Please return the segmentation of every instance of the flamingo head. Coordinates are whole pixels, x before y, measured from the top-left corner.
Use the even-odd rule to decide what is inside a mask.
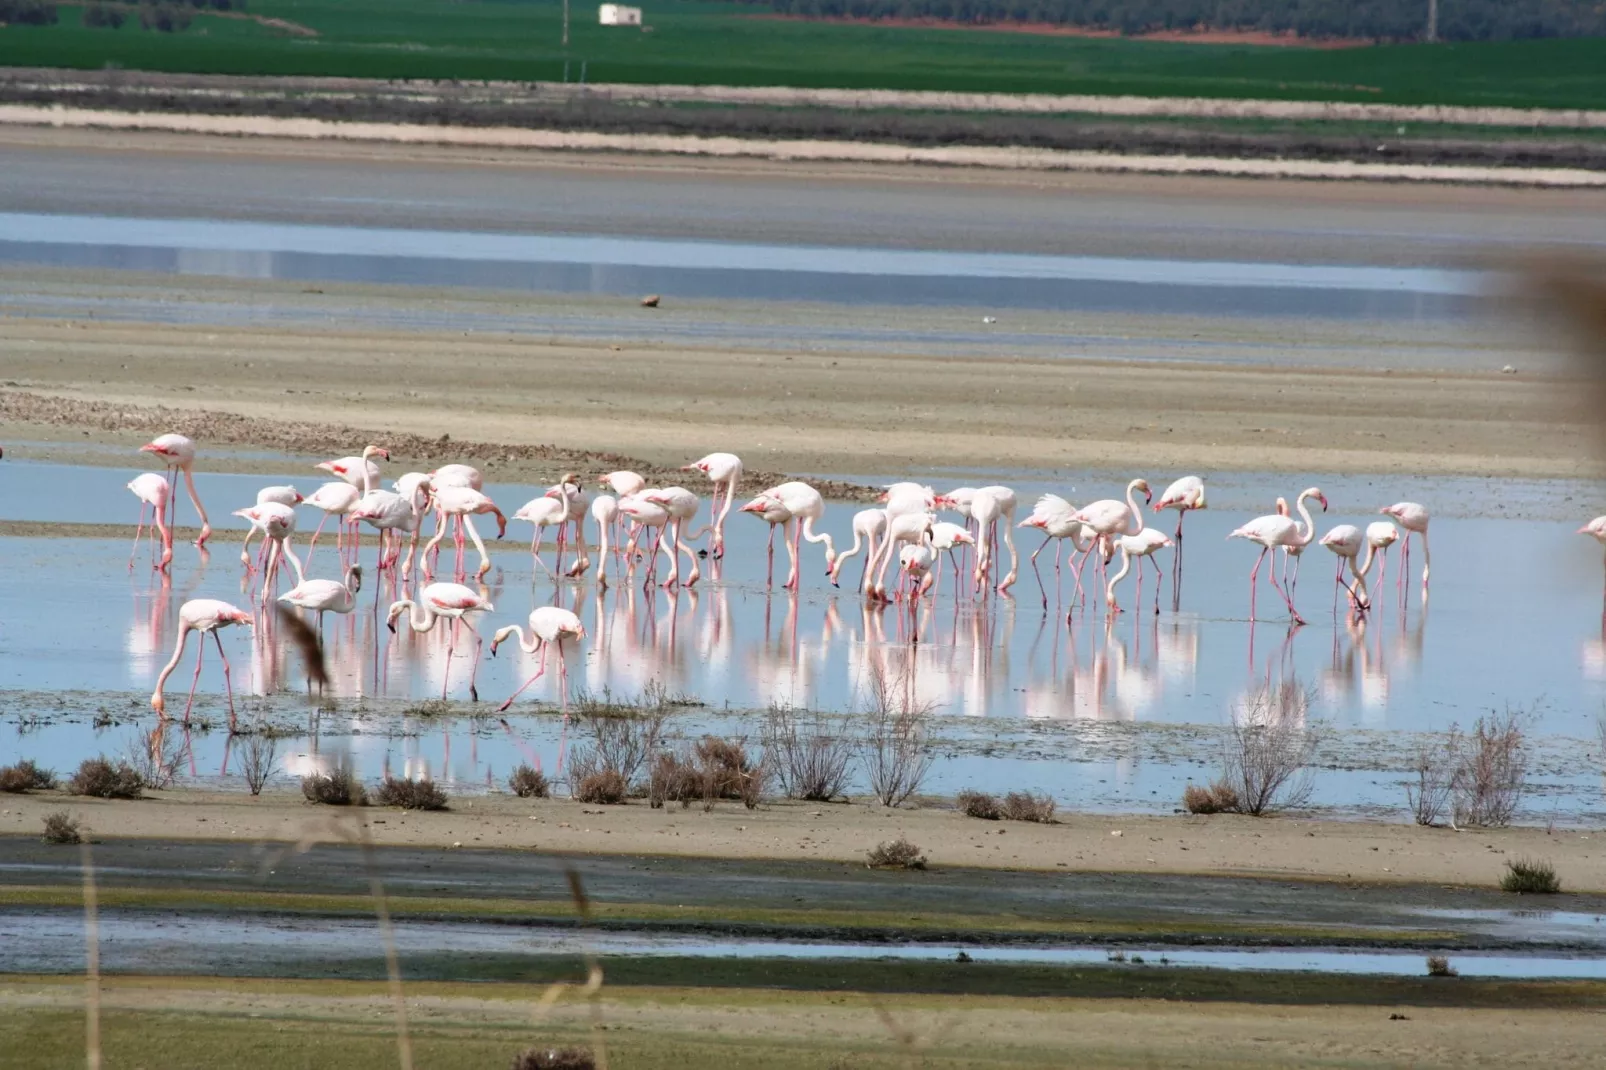
[[[497,519],[498,529],[497,538],[502,539],[505,535],[507,524],[507,518],[499,508],[494,505],[494,503],[487,502],[485,506],[479,511],[493,513]]]
[[[578,624],[570,633],[576,640],[582,640],[587,637],[587,633],[583,624]]]
[[[708,471],[708,464],[704,461],[700,461],[681,466],[679,470],[684,471],[695,471],[700,472],[706,475]]]
[[[1317,500],[1319,501],[1324,512],[1328,511],[1329,507],[1329,503],[1328,500],[1323,493],[1319,492],[1316,495]]]
[[[371,456],[377,456],[386,461],[390,461],[390,454],[386,448],[375,445],[366,446],[363,452],[363,457],[366,459]]]
[[[1152,493],[1149,486],[1145,480],[1136,480],[1135,487],[1143,492],[1146,505],[1152,504],[1153,498]]]
[[[404,600],[392,604],[388,612],[387,619],[387,627],[393,634],[396,630],[395,620],[409,609],[412,604],[408,601]]]
[[[1398,519],[1397,506],[1389,506],[1378,509],[1379,514],[1388,516]]]

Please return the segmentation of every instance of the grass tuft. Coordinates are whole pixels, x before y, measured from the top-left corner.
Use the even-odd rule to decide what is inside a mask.
[[[45,842],[63,845],[75,845],[82,842],[79,823],[65,810],[46,814],[43,820],[44,831],[43,838]]]
[[[543,773],[526,764],[522,764],[513,771],[508,780],[508,789],[520,798],[550,798],[550,783]]]
[[[575,785],[572,794],[574,799],[583,803],[610,805],[623,804],[628,794],[628,783],[625,777],[616,770],[605,769],[582,777]]]
[[[597,1065],[595,1058],[588,1050],[577,1048],[549,1049],[530,1048],[520,1053],[513,1061],[511,1070],[593,1070]]]
[[[324,805],[343,806],[362,806],[367,804],[366,793],[348,759],[343,757],[326,773],[316,773],[302,778],[302,794],[308,801]]]
[[[1446,956],[1438,955],[1429,955],[1426,960],[1427,973],[1429,977],[1440,978],[1453,978],[1459,976],[1458,972],[1450,963]]]
[[[69,794],[110,799],[132,799],[140,797],[144,782],[140,774],[124,761],[114,766],[106,758],[98,757],[84,760],[78,770],[68,783],[67,788]]]
[[[1183,804],[1189,813],[1200,814],[1237,813],[1241,812],[1241,806],[1236,790],[1221,780],[1208,786],[1189,785],[1184,791]]]
[[[868,868],[913,869],[926,869],[927,860],[918,847],[901,834],[897,840],[881,843],[866,853]]]
[[[1037,823],[1053,823],[1056,804],[1053,798],[1044,793],[1011,792],[1006,796],[1003,806],[1003,815],[1007,820]]]
[[[429,780],[412,780],[387,776],[377,789],[375,794],[377,802],[384,806],[394,806],[409,810],[436,811],[446,810],[448,801],[446,793]]]
[[[0,767],[0,792],[20,793],[32,790],[47,790],[56,787],[56,779],[52,771],[39,768],[32,760],[23,760],[12,766]]]
[[[1500,886],[1503,891],[1520,894],[1558,894],[1561,890],[1561,884],[1552,863],[1541,860],[1518,859],[1506,861],[1506,872],[1501,879]]]

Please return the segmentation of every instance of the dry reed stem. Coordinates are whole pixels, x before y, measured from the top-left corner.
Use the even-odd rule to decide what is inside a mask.
[[[100,975],[98,945],[98,896],[93,867],[91,843],[87,831],[80,844],[86,940],[86,1065],[89,1070],[100,1070],[102,1059],[100,1024]]]

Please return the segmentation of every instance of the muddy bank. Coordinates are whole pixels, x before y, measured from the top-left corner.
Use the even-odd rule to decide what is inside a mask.
[[[461,800],[454,810],[438,813],[368,813],[373,841],[388,846],[502,849],[837,863],[857,867],[875,844],[904,835],[921,847],[933,865],[1004,870],[1238,876],[1391,884],[1428,882],[1494,888],[1508,858],[1537,857],[1551,860],[1568,890],[1606,893],[1606,838],[1584,831],[1514,828],[1460,833],[1396,823],[1272,818],[1064,814],[1057,825],[978,821],[947,809],[885,809],[877,805],[775,802],[750,812],[731,803],[711,811],[654,810],[642,804],[603,808],[562,800],[532,801],[498,795]],[[0,817],[0,834],[36,835],[44,814],[67,806],[101,839],[176,839],[297,842],[310,833],[327,838],[332,811],[307,804],[297,793],[246,794],[180,789],[132,802],[108,802],[43,793],[7,798]]]

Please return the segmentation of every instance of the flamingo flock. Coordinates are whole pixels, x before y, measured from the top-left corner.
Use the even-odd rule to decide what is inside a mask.
[[[1019,522],[1017,492],[1005,486],[961,487],[944,493],[924,484],[903,481],[886,486],[876,506],[852,515],[852,545],[840,552],[825,524],[827,502],[817,488],[796,479],[765,488],[736,507],[744,468],[736,454],[711,453],[681,468],[705,476],[712,490],[708,521],[695,528],[703,499],[685,486],[651,486],[641,474],[618,470],[598,477],[594,494],[573,471],[508,516],[486,491],[482,472],[464,463],[402,474],[384,489],[380,464],[391,459],[384,446],[368,445],[357,454],[316,464],[334,479],[304,496],[291,485],[264,487],[253,502],[232,512],[252,525],[240,554],[253,604],[317,614],[320,637],[327,613],[353,614],[362,592],[361,531],[367,525],[379,536],[374,571],[397,591],[384,616],[391,632],[429,633],[446,621],[448,666],[463,628],[473,639],[468,693],[477,701],[477,670],[483,641],[475,621],[496,611],[479,582],[493,567],[475,517],[494,516],[499,540],[511,521],[532,524],[531,565],[556,581],[595,573],[600,588],[616,583],[689,589],[702,581],[705,561],[717,576],[728,551],[726,524],[732,511],[757,517],[769,526],[765,586],[774,584],[774,539],[778,528],[790,564],[782,587],[800,590],[808,545],[822,545],[825,577],[838,588],[845,563],[862,555],[856,589],[868,603],[916,605],[936,592],[946,569],[959,596],[980,600],[1006,595],[1017,581],[1019,558],[1013,531],[1036,528],[1044,536],[1029,558],[1045,612],[1052,598],[1037,558],[1054,542],[1053,602],[1064,605],[1062,574],[1067,563],[1074,582],[1070,614],[1089,601],[1083,583],[1092,569],[1105,612],[1122,613],[1120,586],[1135,573],[1133,608],[1158,614],[1165,571],[1157,558],[1170,549],[1173,610],[1180,606],[1184,520],[1189,512],[1207,509],[1206,486],[1197,475],[1177,479],[1156,500],[1145,478],[1132,478],[1121,496],[1075,506],[1065,497],[1045,493]],[[1228,535],[1261,547],[1249,572],[1249,619],[1254,620],[1262,565],[1292,624],[1305,623],[1296,605],[1297,564],[1305,548],[1317,543],[1335,554],[1334,613],[1342,587],[1350,614],[1366,614],[1374,601],[1367,580],[1375,563],[1381,586],[1392,546],[1402,542],[1395,586],[1403,605],[1412,537],[1421,543],[1423,603],[1429,581],[1428,509],[1405,501],[1378,510],[1389,520],[1337,525],[1318,540],[1310,506],[1330,507],[1319,487],[1300,492],[1291,512],[1279,498],[1276,511],[1243,524]],[[167,433],[141,448],[164,462],[165,472],[142,474],[127,485],[142,507],[129,563],[132,569],[150,515],[151,568],[167,571],[172,561],[177,481],[180,474],[203,529],[195,544],[202,547],[211,530],[194,484],[195,443]],[[549,647],[558,649],[560,686],[564,683],[563,647],[587,637],[576,614],[557,606],[538,606],[527,622],[497,629],[490,653],[514,635],[525,653],[541,652],[541,668],[503,703],[504,709],[545,674]],[[194,599],[181,606],[177,647],[158,679],[150,704],[166,719],[163,690],[193,631],[211,635],[222,656],[221,629],[256,622],[254,613],[215,599]],[[336,523],[337,578],[309,577],[317,539],[331,517]],[[303,506],[322,513],[303,561],[291,546]],[[1147,525],[1167,509],[1178,513],[1173,534]],[[1606,516],[1579,530],[1606,544]],[[556,557],[550,566],[541,555],[548,529],[555,529]],[[452,534],[451,563],[442,571],[440,543]],[[291,588],[278,594],[280,572],[293,572]],[[1153,600],[1145,601],[1142,584],[1153,573]],[[434,532],[420,550],[419,538],[430,521]],[[374,609],[378,614],[383,583],[375,583]],[[201,668],[198,655],[186,720]],[[259,536],[263,542],[254,559],[248,547]],[[409,598],[416,563],[420,586]],[[470,544],[479,561],[466,560]]]

